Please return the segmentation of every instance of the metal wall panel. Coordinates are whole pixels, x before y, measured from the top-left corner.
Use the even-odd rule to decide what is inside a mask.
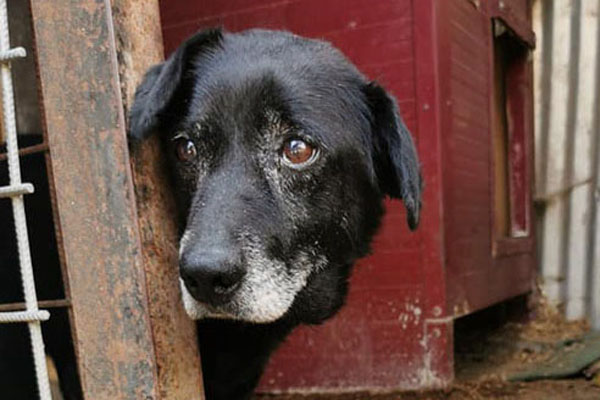
[[[540,267],[544,288],[548,297],[563,308],[569,320],[590,317],[594,328],[600,328],[600,217],[598,211],[600,192],[598,177],[600,170],[600,126],[599,122],[600,90],[600,0],[536,0],[533,10],[533,21],[538,40],[538,47],[534,53],[536,153],[536,203],[540,218],[538,222]]]

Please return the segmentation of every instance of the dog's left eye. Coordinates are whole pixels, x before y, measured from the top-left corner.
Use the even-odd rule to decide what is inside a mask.
[[[301,139],[296,138],[294,139],[290,139],[284,144],[283,151],[283,158],[287,163],[297,167],[303,166],[315,160],[317,153],[316,149],[312,145]]]
[[[177,158],[181,161],[186,162],[190,162],[196,158],[197,152],[195,144],[190,139],[184,138],[178,138],[175,143],[175,150]]]

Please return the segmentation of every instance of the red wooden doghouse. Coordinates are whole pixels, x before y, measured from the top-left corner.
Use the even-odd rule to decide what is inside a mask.
[[[415,234],[407,231],[402,203],[394,201],[387,204],[388,213],[372,255],[355,269],[348,304],[337,317],[319,328],[299,328],[273,358],[261,385],[262,391],[325,389],[329,390],[419,388],[445,385],[453,378],[453,320],[531,290],[535,267],[531,198],[532,176],[532,79],[529,52],[534,43],[529,0],[163,0],[161,6],[166,52],[170,52],[186,37],[200,28],[222,26],[232,31],[255,27],[286,29],[302,35],[329,40],[339,47],[366,75],[387,87],[397,98],[405,121],[415,137],[423,168],[425,187],[421,227]]]

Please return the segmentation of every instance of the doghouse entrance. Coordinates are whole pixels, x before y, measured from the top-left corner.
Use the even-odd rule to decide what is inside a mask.
[[[493,23],[494,38],[493,43],[494,51],[493,124],[492,128],[494,157],[494,186],[495,233],[496,239],[527,237],[530,230],[530,216],[528,212],[529,197],[526,133],[527,97],[529,93],[527,83],[528,49],[519,38],[506,27],[500,20],[496,19]]]
[[[51,181],[51,169],[52,161],[41,117],[38,82],[36,69],[31,15],[28,1],[10,1],[8,5],[8,17],[10,29],[10,44],[22,47],[27,51],[27,57],[11,60],[11,71],[15,103],[18,150],[22,182],[33,184],[34,193],[23,195],[29,243],[38,309],[50,311],[50,319],[41,323],[43,340],[45,345],[47,364],[50,368],[52,399],[82,399],[71,332],[68,287],[65,272],[61,262],[58,224],[55,225],[56,213],[53,207],[53,189]],[[44,389],[39,393],[29,332],[26,323],[0,323],[0,387],[3,398],[18,400],[23,399],[48,398]],[[27,311],[19,262],[19,258],[11,198],[0,198],[0,220],[2,224],[0,231],[0,313]],[[7,135],[0,134],[0,186],[10,186]],[[60,391],[57,370],[63,387]],[[5,119],[3,125],[12,123]],[[46,367],[38,364],[37,369]]]

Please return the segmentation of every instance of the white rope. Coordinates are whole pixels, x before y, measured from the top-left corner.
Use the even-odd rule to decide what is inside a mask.
[[[25,49],[21,47],[17,47],[6,51],[0,52],[0,62],[5,62],[18,58],[22,58],[26,57],[26,51]]]
[[[12,185],[0,187],[0,198],[7,197],[12,197],[21,195],[26,194],[30,194],[34,192],[34,188],[32,184],[28,183],[21,183],[23,184]]]
[[[50,315],[48,311],[44,310],[40,310],[38,311],[28,311],[8,312],[4,312],[0,313],[0,323],[9,323],[28,322],[43,321],[48,320]]]
[[[15,186],[21,185],[21,178],[18,151],[16,125],[12,82],[10,66],[8,59],[24,55],[24,49],[11,49],[9,39],[8,20],[6,0],[0,0],[0,55],[4,56],[4,61],[0,66],[0,76],[2,87],[2,102],[4,130],[7,145],[10,185]],[[12,196],[12,203],[23,288],[27,313],[39,313],[35,290],[23,198],[23,194]],[[33,353],[38,392],[41,400],[51,400],[51,395],[40,323],[39,319],[28,322]]]

